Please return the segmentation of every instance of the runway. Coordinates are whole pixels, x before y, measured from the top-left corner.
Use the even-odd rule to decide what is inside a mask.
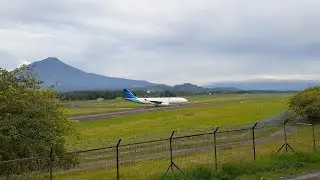
[[[116,117],[124,115],[136,114],[138,113],[155,111],[166,110],[176,109],[192,107],[197,107],[215,105],[219,105],[224,104],[238,102],[246,101],[261,100],[265,98],[244,98],[242,99],[224,100],[218,101],[206,102],[192,103],[182,104],[182,106],[178,105],[172,105],[160,107],[154,107],[150,106],[146,107],[137,107],[136,109],[121,111],[112,112],[95,114],[82,115],[78,115],[72,116],[73,121],[74,120],[83,121],[89,121],[93,120],[102,119],[113,117]]]

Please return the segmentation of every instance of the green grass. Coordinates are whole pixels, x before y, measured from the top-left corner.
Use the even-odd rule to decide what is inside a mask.
[[[226,95],[198,95],[186,97],[188,100],[187,104],[188,103],[195,103],[208,102],[221,101],[228,100],[245,99],[245,98],[258,97],[254,95],[246,95],[228,94]]]
[[[100,102],[93,100],[82,100],[66,101],[62,101],[61,104],[65,105],[79,107],[77,108],[71,108],[71,115],[74,109],[75,114],[83,110],[83,112],[88,111],[91,113],[96,111],[94,111],[95,107],[97,109],[97,113],[102,112],[98,110],[104,108],[116,108],[112,110],[117,110],[117,108],[134,108],[146,106],[150,106],[151,105],[141,104],[135,103],[127,101],[122,98],[116,98],[118,99],[110,100],[105,100]],[[293,94],[219,94],[213,95],[197,95],[185,97],[189,100],[187,103],[191,103],[212,102],[230,100],[244,99],[248,98],[252,98],[275,97],[281,96],[282,97],[289,96]],[[82,111],[81,114],[83,114]],[[80,109],[82,110],[77,110]],[[106,112],[108,111],[107,109]]]
[[[271,94],[259,93],[257,94],[221,94],[203,95],[197,95],[186,97],[189,100],[188,103],[192,103],[209,102],[216,101],[233,100],[250,98],[255,98],[274,97],[280,97],[291,96],[293,95],[289,93],[279,94]]]
[[[82,100],[66,101],[62,101],[61,104],[64,105],[75,106],[86,107],[90,108],[94,107],[98,108],[109,107],[119,108],[124,107],[135,107],[144,106],[140,104],[139,104],[124,100],[123,98],[116,98],[118,99],[110,100],[106,100],[98,102],[99,101],[93,100]]]
[[[77,123],[77,131],[79,136],[78,140],[70,143],[69,149],[91,147],[101,147],[115,144],[118,139],[122,138],[122,143],[136,142],[169,137],[170,133],[175,130],[177,135],[189,134],[209,130],[216,126],[237,126],[251,123],[262,118],[274,115],[286,109],[288,97],[278,97],[265,100],[245,101],[241,102],[199,107],[185,108],[173,110],[162,110],[154,112],[148,112],[136,114],[85,122]]]
[[[131,109],[145,106],[149,106],[147,105],[139,104],[131,102],[118,100],[109,100],[101,102],[94,101],[90,100],[92,101],[72,101],[67,103],[67,102],[63,103],[64,105],[75,106],[77,107],[68,108],[68,114],[71,115],[77,115],[94,114],[112,112],[120,111],[125,110],[131,110]],[[234,99],[243,99],[243,97],[239,97],[234,95],[224,96],[221,95],[216,98],[214,98],[206,96],[197,96],[191,97],[191,101],[187,102],[190,103],[208,102],[221,101]]]
[[[320,166],[320,163],[318,162],[316,163],[309,164],[306,166],[301,168],[295,169],[285,169],[281,172],[274,173],[270,172],[268,173],[261,173],[253,175],[244,175],[239,177],[238,180],[262,180],[260,179],[267,180],[273,180],[284,179],[280,177],[286,176],[285,177],[293,176],[302,175],[302,173],[306,173],[310,172],[314,170],[319,170]]]
[[[170,157],[149,160],[148,161],[123,164],[120,167],[121,180],[135,180],[133,179],[145,180],[152,179],[156,176],[163,173],[169,165]],[[252,165],[253,160],[252,153],[252,145],[247,146],[222,149],[218,149],[218,164],[220,170],[224,164],[231,164]],[[204,166],[211,168],[214,167],[213,151],[204,151],[200,152],[195,152],[184,155],[174,155],[174,161],[183,171],[187,171],[195,167]],[[63,180],[72,179],[80,179],[84,178],[89,180],[98,179],[115,179],[116,172],[115,165],[111,167],[107,167],[84,170],[55,174],[54,178]],[[288,134],[288,141],[296,152],[308,153],[313,151],[312,142],[311,126],[298,126],[295,132]],[[256,179],[276,177],[282,176],[286,174],[290,174],[303,170],[305,171],[316,166],[305,166],[305,169],[301,166],[293,166],[286,164],[293,162],[289,159],[283,162],[279,162],[278,167],[281,167],[283,171],[274,172],[262,171],[264,172],[259,171],[258,174],[243,174],[238,178],[247,179]],[[257,145],[257,161],[261,163],[266,161],[270,162],[266,156],[270,156],[277,158],[275,155],[277,150],[283,143],[283,138],[273,141],[260,144]],[[320,143],[320,127],[316,127],[317,144]],[[271,171],[274,167],[269,164],[269,166],[263,167],[265,171],[268,167]],[[305,158],[299,159],[299,160],[304,162]],[[320,156],[317,152],[317,158]]]
[[[107,100],[99,102],[94,100],[87,100],[79,101],[81,100],[71,101],[64,101],[60,104],[71,106],[68,113],[70,115],[76,115],[93,114],[100,113],[113,112],[123,110],[130,110],[134,108],[149,106],[151,106],[152,105],[140,104],[131,102],[123,100],[122,98],[118,98],[114,100]],[[242,95],[237,95],[233,94],[231,95],[211,95],[213,96],[206,95],[202,95],[186,97],[189,99],[188,103],[212,102],[217,101],[221,101],[234,99],[234,100],[238,99],[242,99],[251,97],[252,96]],[[76,107],[71,107],[74,106]]]
[[[225,180],[244,179],[248,179],[248,176],[256,176],[263,173],[283,173],[281,172],[288,169],[295,170],[306,167],[311,164],[320,163],[320,151],[316,151],[312,153],[296,153],[292,155],[281,155],[279,156],[275,155],[271,155],[264,157],[260,159],[255,162],[240,163],[227,163],[223,165],[221,169],[217,172],[214,171],[211,166],[202,166],[188,170],[187,169],[183,176],[181,173],[171,173],[166,176],[162,175],[154,179],[163,180],[181,180],[185,179],[196,180]]]
[[[168,152],[168,141],[162,141],[156,143],[133,146],[121,147],[121,151],[120,158],[127,158],[139,156],[144,155],[150,155],[160,153],[164,153]],[[173,140],[173,148],[176,150],[191,149],[197,147],[206,147],[214,145],[214,141],[211,134],[206,135],[198,136],[190,138],[179,139]],[[217,135],[217,145],[237,142],[241,141],[245,141],[252,138],[252,131],[250,130],[230,134],[230,133],[226,134],[222,133]],[[81,158],[79,159],[81,163],[97,162],[102,161],[109,161],[114,159],[114,149],[104,151],[106,150],[97,151],[86,153],[80,155],[87,158]],[[255,137],[258,138],[265,137],[275,133],[282,129],[281,127],[269,127],[271,128],[266,128],[262,131],[256,130],[255,133]]]
[[[62,101],[61,104],[65,105],[70,107],[68,113],[70,115],[77,115],[94,114],[112,112],[120,111],[125,110],[130,110],[134,108],[144,107],[152,105],[140,104],[126,101],[122,98],[118,98],[113,100],[105,100],[100,102],[93,100],[82,100],[66,101]],[[189,101],[186,104],[195,103],[214,102],[230,100],[238,100],[250,98],[254,98],[275,97],[279,96],[284,97],[291,94],[219,94],[215,95],[197,95],[186,97]]]
[[[262,95],[270,99],[264,100],[249,101],[212,106],[199,107],[143,113],[93,121],[77,123],[77,130],[79,134],[79,140],[70,144],[70,149],[81,148],[90,148],[114,145],[120,137],[124,138],[123,143],[143,140],[156,139],[163,137],[168,137],[172,130],[177,130],[177,135],[188,134],[196,132],[210,130],[215,126],[235,126],[244,125],[265,117],[277,114],[286,109],[288,97],[280,95],[268,96]],[[152,175],[164,172],[169,164],[169,157],[140,162],[130,163],[121,165],[121,179],[148,179]],[[55,174],[53,178],[60,179],[115,179],[115,166],[69,172],[63,172]],[[252,161],[252,146],[229,148],[218,151],[219,156],[219,167],[222,163],[233,162]],[[206,151],[204,152],[190,153],[186,155],[174,157],[176,163],[185,170],[193,166],[208,164],[213,162],[213,151]],[[288,138],[295,150],[305,151],[311,147],[310,135],[310,127],[299,128],[299,129]],[[257,145],[257,154],[259,158],[267,154],[274,153],[283,142],[283,139],[279,140]],[[320,130],[315,136],[320,137]]]

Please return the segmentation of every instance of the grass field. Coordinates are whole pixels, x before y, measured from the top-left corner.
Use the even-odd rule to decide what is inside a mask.
[[[278,94],[274,94],[270,93],[271,94],[260,93],[256,93],[258,94],[221,94],[203,95],[197,95],[186,97],[189,100],[188,103],[208,102],[215,101],[219,101],[235,99],[254,98],[273,97],[280,97],[289,96],[293,95],[289,93]]]
[[[122,98],[116,98],[118,99],[100,101],[92,100],[82,100],[66,101],[62,101],[61,104],[71,106],[73,108],[72,106],[77,107],[92,107],[101,108],[105,107],[114,108],[120,107],[118,108],[125,107],[138,107],[143,105],[135,103],[134,103],[127,101]]]
[[[133,108],[137,108],[142,107],[151,106],[153,105],[140,104],[126,101],[122,98],[118,98],[113,100],[105,100],[100,102],[92,100],[82,101],[63,101],[62,104],[69,107],[69,115],[79,115],[86,114],[103,113],[116,111],[123,110],[129,110]],[[287,96],[291,94],[224,94],[216,94],[218,95],[212,94],[214,95],[198,95],[186,97],[189,101],[188,100],[187,104],[194,103],[213,102],[229,100],[233,100],[249,98],[270,97]]]
[[[120,172],[122,180],[140,179],[141,180],[155,179],[157,175],[164,173],[170,162],[169,157],[152,160],[121,165]],[[253,161],[253,155],[252,146],[248,144],[248,146],[231,148],[221,149],[218,150],[218,163],[219,169],[225,163],[245,163]],[[214,161],[213,156],[213,151],[204,151],[200,152],[192,153],[180,156],[174,156],[174,162],[183,170],[204,165],[208,167],[213,168]],[[93,179],[116,179],[116,170],[114,166],[107,167],[64,173],[54,175],[59,179],[79,179],[83,178],[88,180]],[[288,135],[288,141],[295,151],[296,152],[311,152],[313,149],[311,127],[309,126],[298,126],[295,132]],[[275,155],[279,147],[283,144],[283,140],[281,139],[269,142],[258,144],[256,148],[257,152],[257,159],[263,158],[264,156],[272,154]],[[278,177],[284,173],[280,172],[278,174],[272,173],[263,173],[248,177],[249,176],[243,176],[239,179],[265,179],[274,177]],[[290,174],[298,171],[300,169],[288,169],[285,173]],[[320,127],[316,127],[316,137],[320,137]],[[320,138],[316,139],[317,144],[320,143]],[[304,137],[300,135],[304,133]],[[304,168],[305,171],[308,168]]]
[[[231,127],[238,127],[244,125],[250,124],[260,119],[274,115],[287,109],[287,103],[290,95],[268,94],[261,94],[253,97],[262,97],[266,99],[249,100],[223,104],[197,107],[193,107],[171,110],[163,110],[116,117],[85,122],[75,122],[78,139],[69,139],[68,150],[79,150],[115,145],[119,138],[122,138],[122,144],[162,138],[168,138],[174,129],[176,132],[176,136],[201,132],[211,130],[216,126]],[[121,179],[149,179],[153,175],[163,173],[169,164],[169,156],[156,159],[139,162],[132,162],[121,165]],[[115,166],[98,167],[86,170],[79,170],[67,172],[61,172],[54,175],[55,179],[115,179],[116,171]],[[191,152],[184,155],[175,156],[174,160],[181,168],[186,169],[191,166],[204,165],[212,165],[213,161],[213,151],[203,151],[199,152]],[[222,149],[218,150],[219,158],[219,167],[222,163],[229,162],[252,161],[252,146],[247,146]],[[300,151],[305,151],[311,149],[310,127],[300,127],[297,132],[290,135],[289,141],[294,140],[293,147]],[[258,157],[267,154],[274,153],[282,144],[284,140],[280,139],[274,141],[257,145],[257,153]],[[113,107],[95,102],[74,102],[78,104],[92,107],[96,104],[93,109],[108,106],[108,108],[122,108],[126,106],[120,106],[124,103],[115,102]],[[96,155],[103,161],[108,158],[114,159],[115,155],[114,149],[109,152],[105,152]],[[87,156],[83,156],[82,162],[99,163],[92,153]],[[204,97],[192,97],[194,102],[203,102],[207,101]],[[227,97],[219,97],[223,100],[237,97],[227,95]],[[143,154],[143,152],[138,152],[140,149],[136,152],[132,152],[133,156]],[[122,149],[121,159],[126,156],[124,149]],[[320,130],[318,130],[316,136],[320,136]],[[198,143],[193,145],[197,147]]]
[[[69,146],[69,150],[78,149],[98,147],[104,147],[110,145],[114,145],[121,137],[124,143],[135,142],[163,138],[167,138],[174,129],[177,135],[189,134],[206,130],[211,129],[216,126],[236,126],[251,123],[262,118],[277,114],[287,108],[287,104],[288,96],[272,96],[266,100],[245,101],[234,103],[229,103],[221,105],[216,105],[200,107],[194,107],[171,110],[162,110],[154,112],[147,112],[136,114],[97,120],[86,122],[76,123],[76,129],[78,133],[78,139],[70,141]]]
[[[176,180],[181,179],[200,180],[228,180],[241,179],[245,180],[252,179],[264,179],[267,177],[257,177],[261,174],[281,173],[283,177],[283,171],[290,169],[291,170],[297,170],[301,168],[305,168],[311,165],[320,163],[320,151],[315,151],[313,152],[301,152],[290,155],[285,154],[280,156],[274,154],[272,155],[267,155],[262,158],[255,161],[256,162],[236,163],[229,163],[223,165],[219,172],[217,172],[209,166],[200,166],[189,169],[184,174],[178,173],[180,172],[171,173],[167,176],[160,176],[157,180]],[[185,178],[186,175],[189,178]]]

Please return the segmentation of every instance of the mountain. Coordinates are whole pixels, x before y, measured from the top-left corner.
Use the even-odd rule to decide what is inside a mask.
[[[156,84],[141,80],[136,80],[104,76],[92,73],[88,73],[64,63],[58,59],[53,57],[48,57],[46,59],[32,63],[28,65],[43,83],[44,87],[55,85],[55,89],[61,91],[97,90],[119,90],[124,88],[128,88],[134,90],[163,91],[167,90],[172,91],[182,91],[195,93],[212,92],[233,92],[243,90],[267,90],[284,91],[291,90],[295,91],[302,90],[313,85],[320,85],[320,81],[294,80],[269,80],[259,79],[251,81],[235,82],[227,82],[211,83],[208,85],[201,87],[193,84],[187,83],[173,86],[169,86],[164,84]]]
[[[180,91],[194,93],[201,93],[206,91],[208,89],[189,83],[185,83],[178,85],[170,86],[163,84],[155,84],[147,86],[143,88],[139,88],[136,90],[140,90],[154,92],[159,92],[168,90],[169,91]]]
[[[154,92],[159,92],[168,90],[170,91],[172,90],[172,86],[167,85],[163,84],[151,84],[153,85],[149,85],[142,88],[137,88],[132,90],[140,90]]]
[[[175,91],[182,91],[187,92],[198,93],[202,93],[207,91],[207,89],[190,83],[183,83],[185,84],[177,85],[176,85],[171,88]]]
[[[312,80],[272,80],[259,79],[255,80],[238,82],[226,82],[212,83],[203,87],[207,88],[226,87],[233,87],[244,90],[266,90],[287,91],[299,91],[311,86],[320,85],[320,81]]]
[[[154,84],[146,81],[126,79],[121,78],[109,77],[91,73],[87,73],[64,63],[58,59],[53,57],[50,57],[43,60],[32,63],[28,65],[40,80],[44,82],[42,86],[47,87],[52,85],[56,85],[55,89],[62,91],[88,90],[113,90],[127,88],[139,88],[152,85]]]

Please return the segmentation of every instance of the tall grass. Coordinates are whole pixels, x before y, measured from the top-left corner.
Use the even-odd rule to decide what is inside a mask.
[[[295,153],[291,155],[276,155],[266,156],[255,162],[239,163],[225,163],[217,173],[211,166],[201,166],[186,170],[184,174],[177,172],[166,174],[168,175],[163,174],[152,178],[158,180],[182,180],[186,179],[193,180],[231,180],[236,179],[244,175],[253,175],[271,173],[278,173],[288,169],[295,170],[306,167],[311,164],[320,162],[320,151],[315,151],[312,153]]]

